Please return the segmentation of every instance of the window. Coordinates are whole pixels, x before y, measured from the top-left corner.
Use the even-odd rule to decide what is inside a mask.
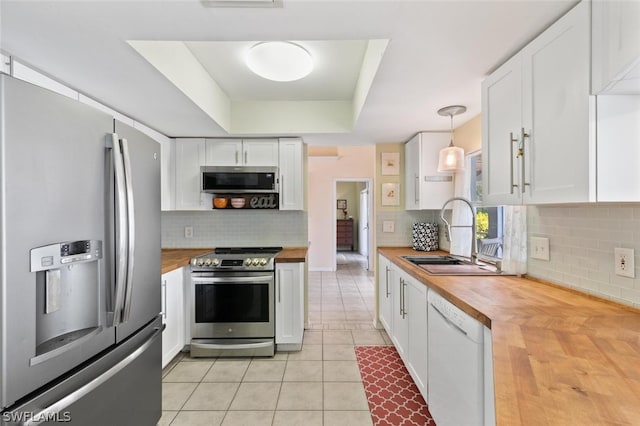
[[[482,206],[483,201],[482,174],[482,161],[481,152],[475,152],[467,155],[467,165],[470,171],[469,176],[470,199],[476,207],[476,232],[478,252],[482,256],[486,256],[498,258],[502,258],[503,230],[503,206],[488,207]]]

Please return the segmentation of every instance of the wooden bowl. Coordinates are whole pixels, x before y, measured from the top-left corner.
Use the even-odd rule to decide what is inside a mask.
[[[227,207],[228,202],[227,198],[214,198],[213,200],[213,204],[214,208],[223,209]]]

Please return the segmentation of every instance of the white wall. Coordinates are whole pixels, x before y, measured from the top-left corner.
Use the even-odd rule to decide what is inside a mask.
[[[338,158],[331,160],[309,158],[308,169],[308,232],[310,245],[308,255],[310,270],[324,270],[328,271],[334,269],[333,259],[335,243],[334,225],[333,221],[336,205],[333,197],[335,181],[340,178],[357,179],[370,179],[374,182],[375,172],[375,145],[367,146],[352,146],[338,147]]]

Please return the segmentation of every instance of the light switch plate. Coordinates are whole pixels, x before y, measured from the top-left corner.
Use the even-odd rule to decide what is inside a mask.
[[[393,233],[395,230],[395,222],[393,221],[383,221],[383,232],[388,233]]]
[[[548,261],[550,260],[549,251],[549,239],[542,237],[530,237],[530,256],[532,259],[536,259]]]
[[[635,278],[635,268],[634,253],[634,249],[622,248],[614,248],[614,266],[615,274],[621,276],[632,278]]]

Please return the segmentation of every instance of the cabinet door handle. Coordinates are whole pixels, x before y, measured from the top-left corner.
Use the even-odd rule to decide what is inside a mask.
[[[389,298],[390,295],[389,290],[389,272],[390,270],[388,266],[386,266],[385,279],[385,283],[386,287],[385,292],[386,297]]]
[[[414,189],[414,196],[415,204],[417,205],[419,202],[419,176],[420,175],[416,174],[414,180],[415,180]]]
[[[278,303],[281,303],[281,270],[279,270],[278,273],[278,283],[277,287],[278,299]]]
[[[402,316],[403,311],[402,296],[403,284],[403,280],[401,277],[399,280],[399,299],[400,315]]]
[[[235,153],[235,163],[237,166],[238,162],[238,150],[236,150]]]
[[[167,303],[168,305],[167,296],[167,281],[163,280],[162,284],[163,296],[163,301],[164,301],[162,309],[162,315],[163,319],[167,319]]]
[[[403,320],[405,318],[407,314],[406,305],[406,283],[403,279],[402,284],[402,307],[403,305],[402,312],[402,316]]]
[[[523,126],[521,129],[521,149],[519,154],[522,158],[521,178],[522,188],[522,193],[525,193],[526,186],[530,186],[530,183],[526,183],[525,170],[525,163],[526,165],[525,156],[525,138],[529,138],[530,134],[526,133]]]
[[[244,153],[244,160],[245,166],[248,162],[248,151],[245,150]]]
[[[284,197],[285,193],[284,186],[284,175],[281,175],[280,178],[280,186],[279,191],[280,203],[283,204],[284,204]]]
[[[513,149],[514,143],[518,143],[518,139],[513,137],[513,132],[510,132],[510,194],[514,194],[514,188],[518,188],[519,186],[518,184],[514,184],[514,154]]]

